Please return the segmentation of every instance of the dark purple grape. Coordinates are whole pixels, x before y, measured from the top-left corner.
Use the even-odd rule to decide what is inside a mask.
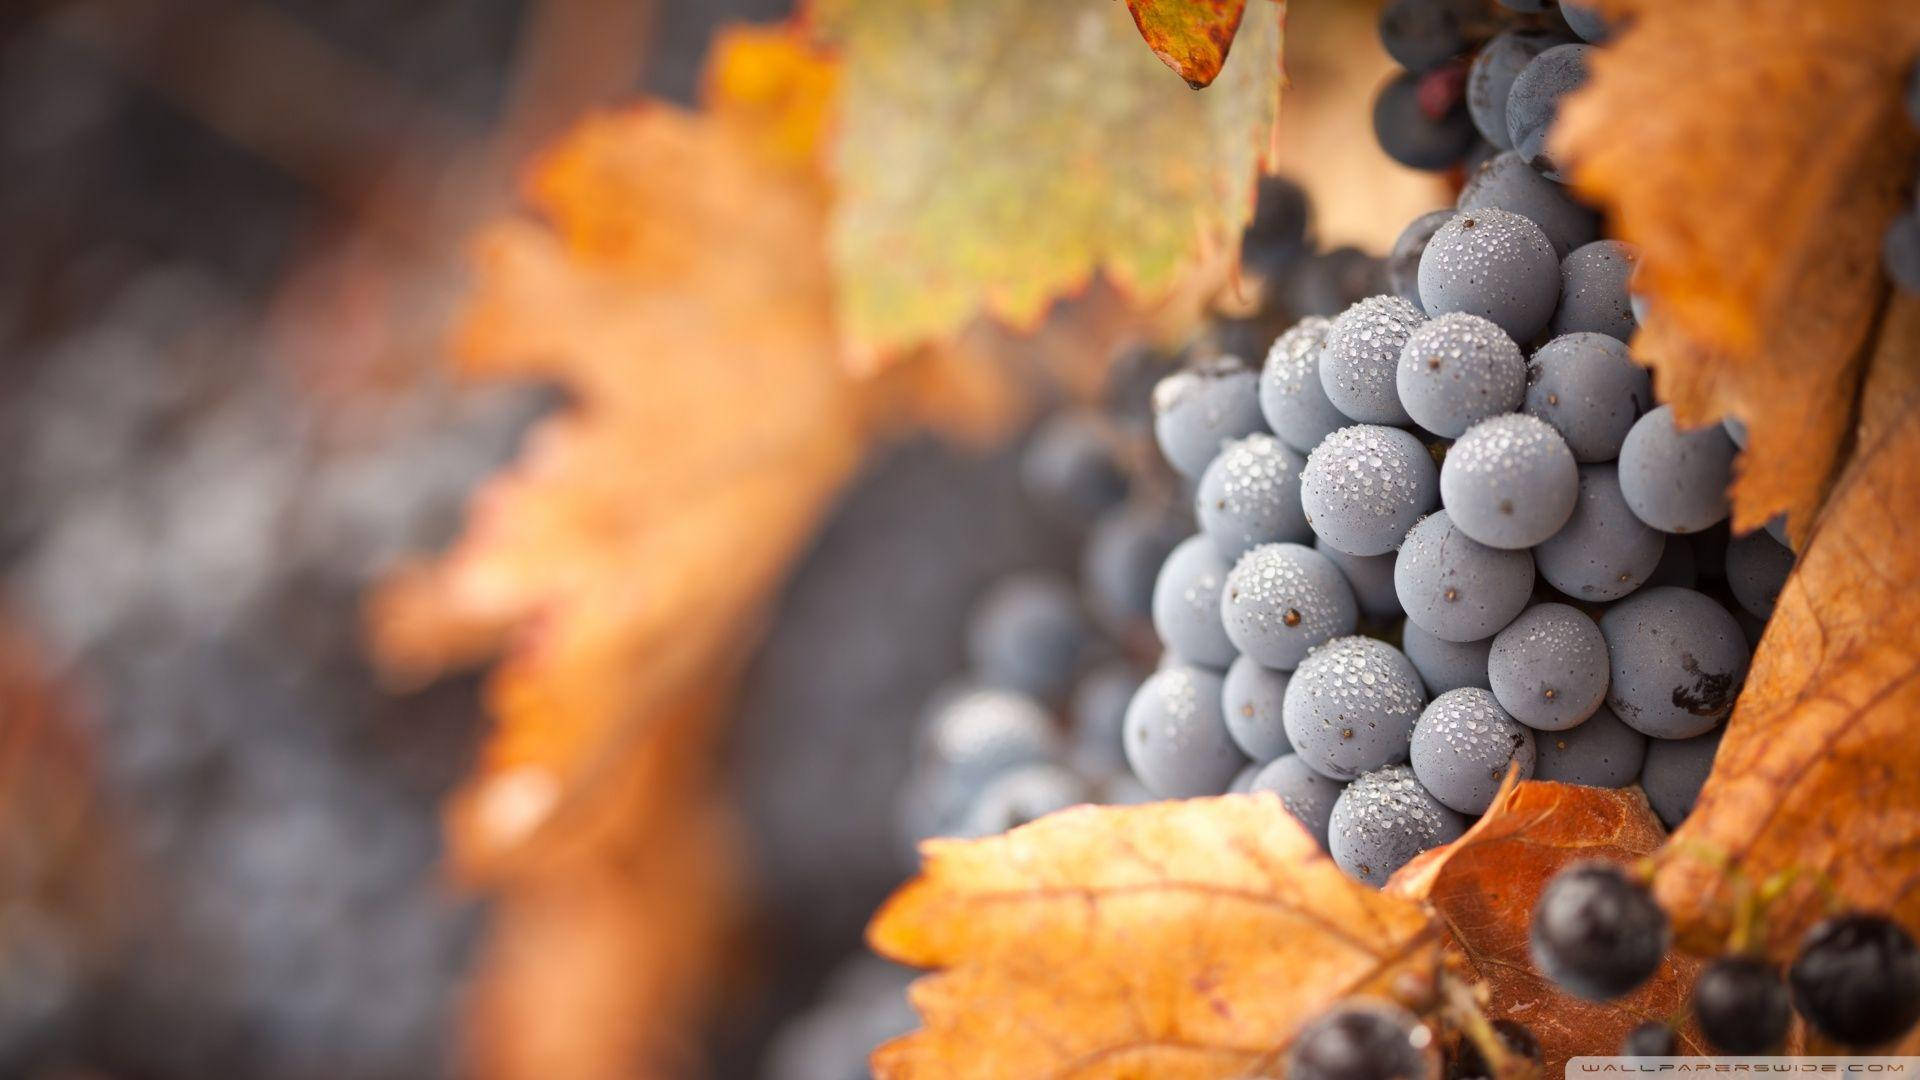
[[[1344,1003],[1306,1026],[1292,1044],[1285,1059],[1285,1075],[1292,1080],[1437,1080],[1439,1071],[1438,1056],[1431,1030],[1404,1009],[1383,1001],[1357,1000]]]
[[[1261,768],[1247,788],[1250,793],[1268,792],[1278,796],[1287,810],[1314,836],[1323,849],[1327,846],[1330,815],[1344,784],[1317,773],[1295,754],[1284,754]]]
[[[1676,1056],[1678,1049],[1678,1039],[1672,1027],[1659,1021],[1647,1021],[1636,1026],[1628,1035],[1621,1050],[1622,1056],[1635,1057],[1659,1057]]]
[[[1584,861],[1561,871],[1544,888],[1534,908],[1530,936],[1532,959],[1542,972],[1568,992],[1588,1000],[1603,1001],[1621,997],[1644,983],[1658,969],[1671,941],[1671,929],[1666,915],[1645,887],[1630,880],[1617,865]]]
[[[1408,758],[1418,780],[1433,796],[1448,807],[1464,814],[1484,814],[1510,769],[1517,768],[1521,780],[1534,775],[1535,733],[1509,715],[1489,691],[1477,688],[1459,688],[1439,695],[1425,708],[1413,730]]]
[[[1116,440],[1098,415],[1089,411],[1068,411],[1057,414],[1036,428],[1022,455],[1020,465],[1022,483],[1037,506],[1083,521],[1089,520],[1123,500],[1128,490],[1128,479],[1119,461]]]
[[[1490,32],[1493,22],[1482,0],[1390,0],[1382,10],[1378,25],[1381,44],[1390,57],[1411,73],[1425,73],[1470,50]]]
[[[1701,735],[1683,739],[1654,738],[1647,741],[1640,782],[1654,811],[1669,829],[1677,828],[1690,813],[1711,771],[1725,728],[1721,726]]]
[[[1155,387],[1152,396],[1155,435],[1166,461],[1185,477],[1198,478],[1227,441],[1266,430],[1258,399],[1258,372],[1236,356],[1224,356],[1190,365],[1162,379]]]
[[[1093,524],[1082,552],[1081,585],[1087,604],[1096,618],[1118,634],[1151,619],[1154,585],[1161,568],[1175,547],[1186,537],[1187,529],[1171,513],[1150,505],[1130,503],[1109,511]]]
[[[1175,665],[1152,674],[1141,686],[1127,710],[1124,727],[1126,755],[1136,777],[1153,793],[1163,798],[1185,798],[1222,794],[1247,761],[1229,736],[1221,710],[1222,682],[1219,674],[1189,665]]]
[[[1546,421],[1562,435],[1578,462],[1584,464],[1614,461],[1633,427],[1653,401],[1649,371],[1633,362],[1627,347],[1613,337],[1585,330],[1559,335],[1536,350],[1529,363],[1525,411]]]
[[[1795,564],[1794,553],[1763,530],[1732,539],[1727,549],[1726,578],[1729,589],[1741,606],[1761,621],[1769,618]]]
[[[1885,915],[1857,912],[1830,918],[1814,926],[1804,938],[1788,974],[1794,1001],[1801,1015],[1823,1034],[1851,1047],[1870,1047],[1885,1044],[1906,1034],[1920,1018],[1920,950],[1905,929]]]
[[[1617,473],[1623,496],[1636,516],[1653,528],[1666,532],[1687,533],[1699,532],[1726,518],[1729,507],[1727,492],[1737,448],[1720,423],[1692,429],[1678,428],[1670,405],[1661,405],[1639,418],[1621,444]]]
[[[1458,213],[1434,233],[1422,255],[1418,278],[1422,310],[1433,316],[1462,311],[1491,320],[1517,342],[1529,343],[1547,326],[1559,299],[1559,257],[1545,232],[1535,223],[1515,212],[1490,208]]]
[[[1061,694],[1070,685],[1092,636],[1080,607],[1078,593],[1067,580],[1047,574],[1027,573],[1012,575],[996,583],[976,607],[968,628],[969,656],[980,676],[989,684],[1049,699]]]
[[[1396,240],[1386,260],[1386,269],[1390,285],[1394,294],[1421,308],[1418,283],[1418,267],[1428,241],[1437,229],[1451,218],[1455,212],[1452,208],[1441,208],[1427,213],[1417,218],[1405,228]]]
[[[1712,962],[1699,976],[1693,989],[1692,1012],[1710,1046],[1732,1055],[1762,1055],[1776,1052],[1784,1042],[1792,1015],[1789,994],[1777,968],[1763,959],[1745,956],[1724,956]]]
[[[1328,844],[1333,861],[1355,879],[1374,886],[1385,884],[1392,874],[1422,852],[1455,840],[1465,831],[1465,818],[1439,801],[1421,785],[1409,765],[1391,765],[1361,775],[1348,784],[1335,803],[1329,819]]]
[[[1513,81],[1508,97],[1507,112],[1509,135],[1514,149],[1535,169],[1551,179],[1564,180],[1558,165],[1547,153],[1548,133],[1556,117],[1561,100],[1587,82],[1592,45],[1568,44],[1549,49],[1535,57]]]
[[[1507,120],[1507,101],[1515,78],[1534,57],[1547,49],[1574,41],[1573,37],[1550,30],[1520,28],[1502,32],[1489,41],[1476,55],[1469,72],[1466,95],[1469,111],[1478,130],[1487,141],[1501,150],[1509,150],[1512,146]]]
[[[1307,194],[1298,182],[1283,176],[1270,176],[1260,179],[1254,217],[1242,234],[1241,253],[1242,265],[1257,273],[1269,276],[1278,275],[1309,250],[1308,234],[1311,222],[1311,209]]]
[[[1600,231],[1599,213],[1574,199],[1565,188],[1534,171],[1517,153],[1508,149],[1493,156],[1471,173],[1455,204],[1459,212],[1499,209],[1519,214],[1536,224],[1550,241],[1555,257],[1563,260],[1576,250],[1596,240]]]
[[[1423,686],[1410,661],[1390,644],[1371,637],[1350,636],[1335,639],[1312,651],[1290,679],[1284,703],[1284,721],[1288,740],[1305,763],[1333,779],[1349,781],[1361,773],[1406,760],[1413,727],[1426,702]]]
[[[1568,730],[1540,733],[1536,738],[1535,779],[1610,788],[1626,787],[1640,780],[1650,739],[1624,724],[1603,706],[1582,723]]]
[[[1410,168],[1431,171],[1445,170],[1461,161],[1475,143],[1478,135],[1463,101],[1459,101],[1437,116],[1428,112],[1421,102],[1420,75],[1404,72],[1388,80],[1376,96],[1372,113],[1375,136],[1382,149],[1390,158]]]
[[[1622,241],[1607,239],[1584,244],[1564,256],[1561,267],[1562,287],[1560,304],[1550,325],[1551,332],[1557,335],[1580,332],[1603,333],[1623,343],[1629,342],[1638,324],[1630,303],[1629,284],[1637,259],[1637,250]]]
[[[1695,591],[1671,587],[1644,588],[1608,609],[1599,620],[1611,665],[1606,704],[1626,723],[1656,739],[1684,739],[1699,735],[1718,725],[1730,713],[1747,670],[1750,648],[1738,622],[1712,598]]]

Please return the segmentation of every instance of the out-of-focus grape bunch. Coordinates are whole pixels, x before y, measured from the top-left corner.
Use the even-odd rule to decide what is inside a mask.
[[[343,371],[303,367],[282,349],[293,327],[263,314],[283,272],[340,221],[306,189],[209,128],[192,104],[153,90],[130,50],[223,13],[179,4],[151,22],[112,23],[114,10],[46,3],[0,17],[0,166],[17,179],[0,197],[10,242],[0,260],[0,499],[7,616],[66,687],[69,708],[40,720],[5,702],[0,741],[17,747],[23,723],[60,724],[88,768],[71,773],[28,756],[20,785],[9,779],[0,882],[0,1072],[10,1076],[429,1077],[453,1072],[461,989],[483,913],[442,879],[438,803],[468,765],[480,720],[470,680],[399,696],[381,689],[361,657],[359,598],[396,557],[446,541],[471,489],[502,464],[550,395],[535,387],[466,391],[410,368],[355,385]],[[482,118],[495,105],[520,4],[443,5],[396,20],[384,7],[330,5],[312,20],[349,51],[376,40],[375,64],[450,114]],[[42,887],[50,845],[68,841],[67,801],[86,806],[105,914]],[[284,14],[248,9],[222,28],[263,25]],[[120,55],[92,31],[126,30]]]
[[[315,410],[279,379],[235,299],[193,268],[165,265],[132,278],[88,327],[46,343],[22,392],[9,401],[6,477],[12,601],[90,703],[80,714],[123,839],[128,938],[96,985],[73,988],[68,1047],[34,1045],[47,1031],[22,1032],[9,1048],[186,1076],[238,1071],[261,1075],[430,1075],[446,1067],[447,1021],[477,914],[439,881],[435,801],[470,756],[472,699],[458,689],[399,699],[381,693],[358,658],[357,595],[392,557],[450,532],[467,490],[503,462],[542,398],[530,389],[469,395],[427,384],[364,406]]]

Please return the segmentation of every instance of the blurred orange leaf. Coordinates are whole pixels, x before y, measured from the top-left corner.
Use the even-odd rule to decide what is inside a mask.
[[[883,906],[868,932],[875,949],[901,962],[942,970],[914,984],[912,998],[927,1026],[876,1051],[874,1069],[881,1077],[1238,1077],[1275,1064],[1301,1025],[1343,994],[1388,992],[1402,975],[1432,976],[1442,936],[1417,905],[1358,884],[1341,872],[1275,797],[1262,795],[1067,810],[990,839],[928,841],[923,871]]]
[[[847,333],[857,360],[870,364],[919,342],[948,339],[982,309],[1023,328],[1036,322],[1055,298],[1084,288],[1098,271],[1137,299],[1157,301],[1215,254],[1236,250],[1239,230],[1251,214],[1254,182],[1270,145],[1280,89],[1281,4],[1260,2],[1247,9],[1231,56],[1214,87],[1197,94],[1174,82],[1139,45],[1121,6],[1108,0],[971,0],[821,0],[813,14],[844,60],[835,178],[837,190],[831,245]]]
[[[1241,22],[1247,0],[1128,0],[1128,7],[1143,38],[1157,56],[1197,90],[1209,85],[1219,73]]]
[[[825,241],[828,196],[813,150],[835,82],[832,67],[782,31],[733,31],[718,43],[705,113],[652,104],[587,121],[540,162],[528,185],[532,214],[496,222],[477,241],[474,285],[458,327],[455,355],[470,376],[554,379],[570,392],[572,405],[534,430],[519,462],[476,497],[465,535],[442,559],[399,575],[375,597],[369,616],[376,652],[395,675],[420,679],[505,648],[486,690],[497,725],[475,777],[452,805],[450,828],[458,866],[502,893],[470,1027],[480,1076],[587,1079],[677,1073],[698,1054],[698,1015],[712,988],[730,906],[729,851],[710,758],[732,679],[748,653],[759,608],[867,447],[885,382],[856,383],[841,367]]]
[[[374,625],[379,652],[394,667],[432,672],[521,627],[490,694],[503,726],[488,763],[496,769],[531,763],[569,773],[672,679],[738,639],[740,623],[858,458],[867,438],[861,391],[837,366],[830,288],[822,264],[825,188],[811,171],[767,150],[764,102],[735,117],[722,101],[705,117],[654,104],[588,121],[542,162],[528,194],[540,216],[497,222],[477,242],[476,281],[458,328],[455,353],[470,375],[555,379],[572,391],[576,405],[535,431],[520,462],[477,499],[465,537],[443,561],[398,581],[380,598]],[[668,571],[635,578],[635,567]]]
[[[95,771],[95,761],[77,724],[76,709],[65,689],[56,684],[40,651],[9,621],[0,621],[0,883],[0,903],[7,906],[8,916],[0,919],[0,952],[5,952],[14,932],[25,934],[45,929],[36,920],[56,922],[89,963],[112,932],[117,907],[116,874],[124,872]]]
[[[1575,185],[1609,207],[1615,231],[1641,248],[1638,286],[1654,298],[1634,351],[1655,369],[1657,393],[1690,425],[1732,414],[1746,421],[1751,437],[1733,491],[1735,529],[1750,530],[1787,510],[1795,537],[1804,537],[1842,455],[1883,283],[1878,247],[1886,224],[1912,194],[1913,163],[1920,140],[1900,105],[1900,90],[1920,43],[1920,7],[1869,0],[1700,0],[1619,0],[1609,5],[1630,28],[1594,56],[1591,83],[1568,101],[1554,130],[1555,150],[1571,161]]]
[[[1638,788],[1615,790],[1542,782],[1508,784],[1485,815],[1460,840],[1426,853],[1397,873],[1387,886],[1388,892],[1429,902],[1448,932],[1447,949],[1473,977],[1490,987],[1489,1015],[1520,1021],[1539,1038],[1545,1057],[1545,1075],[1558,1075],[1571,1055],[1612,1052],[1637,1023],[1669,1017],[1682,1007],[1702,961],[1680,954],[1669,955],[1651,981],[1624,999],[1599,1004],[1564,994],[1532,966],[1528,940],[1532,909],[1547,881],[1568,863],[1589,858],[1624,864],[1654,852],[1666,835]],[[1689,1031],[1682,1035],[1695,1052],[1705,1052]]]

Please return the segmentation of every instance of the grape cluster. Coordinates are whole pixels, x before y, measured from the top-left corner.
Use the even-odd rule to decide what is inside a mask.
[[[1650,380],[1626,347],[1637,325],[1629,289],[1635,251],[1599,235],[1598,215],[1569,195],[1541,148],[1558,96],[1579,83],[1604,24],[1566,6],[1525,18],[1488,19],[1479,4],[1397,0],[1382,15],[1381,34],[1419,96],[1452,65],[1466,70],[1465,114],[1493,148],[1452,207],[1411,223],[1387,261],[1388,288],[1329,317],[1307,316],[1276,332],[1260,366],[1226,355],[1187,365],[1155,387],[1153,432],[1167,463],[1192,485],[1197,532],[1172,546],[1152,591],[1151,618],[1166,655],[1125,711],[1125,755],[1142,787],[1159,798],[1248,789],[1275,791],[1351,875],[1377,884],[1418,853],[1458,835],[1490,802],[1506,773],[1612,787],[1638,783],[1670,827],[1686,816],[1705,777],[1758,636],[1794,562],[1777,529],[1730,539],[1726,489],[1745,431],[1736,421],[1688,430],[1652,398]]]
[[[1691,993],[1691,1014],[1711,1048],[1730,1055],[1776,1054],[1784,1045],[1795,1010],[1825,1038],[1854,1050],[1883,1046],[1905,1035],[1920,1018],[1920,948],[1905,929],[1886,915],[1855,911],[1821,921],[1807,932],[1786,972],[1756,952],[1734,951],[1713,960],[1698,975]],[[1658,970],[1672,941],[1668,919],[1647,888],[1619,866],[1590,861],[1565,868],[1550,881],[1536,902],[1530,934],[1534,965],[1567,992],[1596,1002],[1616,999],[1637,990]],[[1631,1031],[1621,1052],[1632,1056],[1665,1056],[1675,1053],[1678,1039],[1668,1025],[1652,1021]]]
[[[1126,752],[1137,778],[1154,796],[1183,797],[1224,791],[1250,762],[1331,851],[1354,875],[1377,883],[1418,852],[1460,833],[1467,815],[1484,812],[1505,771],[1612,787],[1639,782],[1669,825],[1688,813],[1744,674],[1753,638],[1792,566],[1792,553],[1764,532],[1728,542],[1720,526],[1735,443],[1724,428],[1684,431],[1651,402],[1647,380],[1618,339],[1595,331],[1549,332],[1554,307],[1530,317],[1532,356],[1493,318],[1454,310],[1434,317],[1400,296],[1363,299],[1333,320],[1307,318],[1278,336],[1257,378],[1242,364],[1217,362],[1171,375],[1156,394],[1156,434],[1165,453],[1195,485],[1197,533],[1173,545],[1154,586],[1150,611],[1167,656],[1126,712]],[[1444,228],[1422,257],[1420,271],[1491,311],[1512,283],[1449,266]],[[1624,307],[1625,275],[1613,275],[1614,307]],[[1580,276],[1574,288],[1590,298],[1600,286]],[[1456,212],[1452,225],[1501,210]]]

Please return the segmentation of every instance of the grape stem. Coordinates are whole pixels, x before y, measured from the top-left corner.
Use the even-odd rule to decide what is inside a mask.
[[[1450,972],[1441,972],[1442,1010],[1447,1021],[1472,1043],[1488,1066],[1491,1080],[1533,1080],[1536,1071],[1531,1062],[1513,1053],[1484,1012],[1478,988]]]
[[[1759,955],[1765,950],[1767,917],[1771,908],[1797,884],[1808,880],[1820,894],[1829,914],[1839,911],[1843,903],[1831,878],[1825,871],[1807,867],[1790,867],[1773,874],[1756,888],[1748,875],[1722,852],[1698,843],[1676,842],[1674,848],[1719,870],[1734,894],[1734,906],[1726,951],[1738,955]],[[1650,879],[1653,863],[1647,859],[1637,868],[1643,876]]]

